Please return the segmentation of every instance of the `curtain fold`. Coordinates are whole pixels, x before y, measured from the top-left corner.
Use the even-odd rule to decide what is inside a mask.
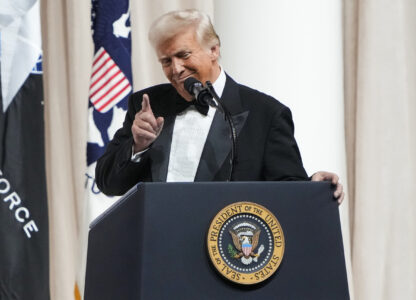
[[[42,34],[44,42],[45,114],[45,135],[46,165],[50,231],[50,277],[51,299],[74,299],[74,287],[76,271],[78,260],[78,246],[79,219],[84,198],[84,177],[86,161],[87,106],[90,64],[92,56],[92,47],[90,35],[89,3],[82,1],[69,1],[41,0]]]
[[[379,1],[345,1],[345,82],[346,88],[345,93],[349,164],[351,193],[353,197],[352,257],[356,299],[416,299],[416,263],[416,203],[413,198],[416,192],[416,84],[416,3],[411,0],[389,1],[385,0]]]

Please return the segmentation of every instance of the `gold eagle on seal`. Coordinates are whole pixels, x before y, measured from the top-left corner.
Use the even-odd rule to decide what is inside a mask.
[[[232,227],[229,231],[233,241],[233,243],[238,252],[232,257],[236,259],[241,259],[241,262],[247,265],[251,263],[254,257],[254,261],[257,261],[258,256],[259,256],[264,248],[264,246],[256,253],[254,252],[257,247],[259,242],[259,238],[261,231],[257,226],[249,222],[244,222],[236,225]]]

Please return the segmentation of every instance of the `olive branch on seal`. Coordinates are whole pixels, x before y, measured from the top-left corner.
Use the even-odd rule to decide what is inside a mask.
[[[228,252],[231,256],[233,259],[237,254],[237,252],[231,244],[228,244]]]

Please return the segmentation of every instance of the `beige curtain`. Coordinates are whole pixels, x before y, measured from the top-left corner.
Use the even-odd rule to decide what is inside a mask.
[[[45,129],[47,185],[49,212],[50,247],[50,279],[51,299],[74,299],[74,287],[76,270],[78,262],[78,245],[79,219],[84,198],[84,177],[86,161],[86,148],[88,93],[90,67],[93,51],[90,35],[90,14],[88,1],[41,0],[41,7],[43,49],[44,51],[44,82],[45,104]]]
[[[344,0],[345,24],[345,88],[350,194],[352,201],[352,259],[356,299],[416,299],[416,202],[414,198],[416,194],[416,0],[369,0],[365,1],[351,0]]]
[[[49,210],[50,248],[50,283],[52,300],[74,300],[74,287],[81,258],[82,238],[85,201],[84,190],[86,163],[87,117],[89,79],[93,54],[93,47],[90,26],[90,13],[91,5],[90,1],[41,0],[42,34],[44,55],[45,125],[47,185]],[[164,81],[160,68],[147,40],[147,31],[152,20],[163,13],[173,9],[198,8],[212,15],[212,1],[199,1],[185,0],[168,1],[156,0],[136,1],[130,0],[131,12],[133,51],[132,59],[135,90]]]

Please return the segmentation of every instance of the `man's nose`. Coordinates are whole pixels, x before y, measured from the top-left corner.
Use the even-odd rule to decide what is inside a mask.
[[[177,58],[173,58],[172,61],[172,68],[173,74],[178,75],[184,70],[183,62],[182,60]]]

